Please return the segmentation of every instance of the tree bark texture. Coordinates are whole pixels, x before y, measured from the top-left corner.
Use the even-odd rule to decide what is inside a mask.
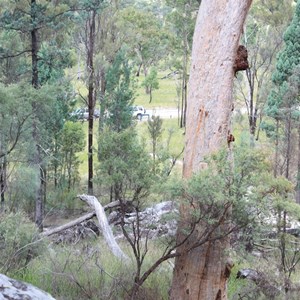
[[[32,134],[33,140],[35,144],[34,163],[36,170],[39,175],[39,183],[38,187],[36,191],[35,204],[35,222],[41,232],[43,229],[44,205],[45,190],[46,186],[45,175],[45,171],[42,164],[42,157],[41,150],[39,146],[39,141],[38,118],[37,104],[33,101],[33,123],[32,125],[33,129]],[[33,28],[31,31],[31,49],[32,71],[32,84],[33,88],[38,89],[39,87],[38,62],[38,52],[39,48],[38,37],[38,30],[35,26],[36,21],[37,17],[36,12],[36,0],[31,0],[31,23],[33,24]]]
[[[297,171],[297,175],[296,192],[296,203],[300,204],[300,123],[298,126],[298,154]]]
[[[233,106],[232,94],[235,58],[243,25],[252,0],[203,0],[200,6],[194,35],[188,94],[186,129],[186,140],[184,157],[183,176],[188,179],[192,174],[197,172],[204,166],[204,157],[217,151],[224,146],[227,147],[227,139],[230,134],[230,120]],[[226,292],[226,284],[230,271],[230,266],[226,261],[226,251],[230,245],[227,238],[208,242],[201,246],[188,251],[191,244],[198,238],[197,232],[201,232],[201,222],[193,234],[184,245],[178,248],[180,256],[176,258],[170,299],[175,300],[187,299],[216,300],[227,299]],[[181,205],[181,220],[176,239],[180,243],[185,236],[180,226],[188,221],[189,215],[187,206]]]
[[[7,163],[6,156],[5,156],[1,159],[0,157],[0,196],[1,194],[0,199],[0,213],[3,209],[4,211],[5,197],[6,186],[7,174]]]
[[[87,65],[89,74],[88,81],[88,108],[89,112],[88,121],[88,194],[93,195],[93,145],[94,115],[95,102],[94,91],[95,82],[94,63],[94,55],[95,33],[96,11],[94,10],[90,12],[91,16],[88,22],[89,38],[88,37]]]

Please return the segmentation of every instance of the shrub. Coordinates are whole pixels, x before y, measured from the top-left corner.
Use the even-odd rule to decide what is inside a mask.
[[[28,263],[32,257],[36,256],[41,246],[41,242],[35,240],[37,231],[35,226],[26,216],[23,212],[18,212],[16,213],[12,213],[6,214],[4,213],[0,214],[0,258],[1,256],[0,265],[0,271],[5,273],[9,272],[13,272],[25,267]]]

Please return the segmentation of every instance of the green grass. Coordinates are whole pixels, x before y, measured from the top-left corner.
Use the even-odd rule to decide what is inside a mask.
[[[83,241],[75,245],[54,246],[37,258],[32,260],[24,272],[18,274],[15,278],[28,282],[48,292],[58,300],[89,299],[100,300],[113,299],[125,299],[128,291],[132,288],[134,277],[136,271],[134,258],[132,252],[127,243],[119,243],[123,249],[130,257],[130,262],[126,264],[114,257],[102,238],[97,237],[93,240]],[[172,273],[172,269],[166,261],[147,279],[142,288],[148,299],[168,299],[168,292],[170,285]],[[148,269],[153,262],[160,256],[162,250],[160,244],[152,241],[149,245],[149,251],[146,257],[142,272]]]
[[[159,83],[159,89],[154,91],[152,103],[149,103],[149,95],[145,94],[145,89],[140,85],[145,78],[142,74],[137,79],[137,91],[135,100],[135,104],[144,106],[148,110],[155,108],[177,108],[178,100],[176,90],[176,82],[174,78],[168,78],[162,79],[167,73],[158,73]],[[181,152],[183,148],[184,140],[183,130],[178,128],[178,119],[166,119],[163,123],[164,131],[161,141],[162,145],[167,139],[169,130],[174,131],[170,143],[170,150],[173,155],[175,155]],[[80,152],[78,156],[81,162],[79,169],[80,176],[85,184],[87,180],[88,172],[88,164],[87,166],[88,154],[87,136],[88,128],[88,122],[84,121],[81,123],[86,134],[86,145],[84,151]],[[147,132],[147,122],[137,122],[137,130],[140,137],[146,140],[146,144],[149,146],[149,135]],[[95,157],[94,161],[97,165],[97,155],[98,123],[97,119],[94,124],[94,149]],[[83,88],[80,85],[76,88]],[[150,148],[148,148],[150,153]]]
[[[170,142],[170,151],[171,155],[176,156],[180,154],[184,146],[184,130],[179,128],[177,117],[172,119],[163,119],[163,133],[160,142],[161,147],[166,147],[166,142],[171,131],[172,132]],[[82,180],[83,185],[86,185],[88,173],[88,151],[87,137],[88,127],[88,122],[84,121],[85,122],[81,122],[83,129],[86,134],[86,145],[84,150],[78,154],[78,157],[81,162],[79,169],[79,173]],[[149,135],[147,128],[147,121],[143,121],[141,122],[137,122],[136,127],[138,134],[141,139],[145,141],[147,150],[150,154],[151,150],[151,143]],[[94,124],[94,162],[96,167],[98,162],[97,155],[98,126],[98,120],[96,120]],[[182,159],[182,155],[181,153],[180,159]]]
[[[174,78],[169,78],[161,79],[167,74],[163,73],[158,73],[159,83],[159,89],[153,91],[153,98],[151,103],[149,103],[150,97],[145,92],[145,88],[140,86],[144,79],[144,75],[140,75],[137,83],[138,87],[136,96],[135,100],[135,104],[144,106],[146,109],[159,108],[178,108],[178,99],[176,89],[176,82]]]
[[[182,152],[182,150],[184,146],[184,129],[179,128],[178,121],[179,120],[176,118],[171,119],[163,119],[163,131],[162,136],[160,140],[160,144],[162,147],[166,147],[167,140],[170,134],[171,134],[170,145],[169,144],[170,152],[171,154],[176,156],[177,155]],[[137,128],[139,136],[143,139],[145,139],[147,147],[147,151],[152,152],[151,149],[151,143],[150,138],[147,127],[147,122],[140,122],[137,124]]]

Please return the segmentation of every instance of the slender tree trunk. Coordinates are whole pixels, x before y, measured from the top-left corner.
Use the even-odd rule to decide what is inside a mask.
[[[103,68],[101,68],[100,73],[100,95],[99,99],[100,103],[99,102],[100,108],[100,112],[99,121],[98,132],[100,133],[102,132],[104,127],[105,109],[105,100],[106,82],[106,78],[105,69]]]
[[[184,46],[183,65],[182,77],[182,81],[181,94],[182,92],[181,99],[181,113],[180,126],[181,128],[185,127],[186,123],[187,100],[187,74],[188,54],[188,42],[187,37],[188,33],[187,32],[186,25],[184,22],[184,31],[183,38]]]
[[[275,158],[274,173],[274,177],[276,178],[278,174],[279,158],[279,121],[280,120],[276,119],[276,128],[275,145]]]
[[[94,73],[94,54],[95,32],[95,27],[96,11],[91,11],[91,17],[89,21],[89,40],[88,51],[87,64],[89,73],[88,92],[88,107],[89,111],[88,128],[88,194],[93,196],[93,139],[94,117],[95,98],[94,95],[95,91],[94,90],[94,82],[95,78]]]
[[[58,186],[58,162],[55,158],[54,165],[54,186],[56,190]],[[58,142],[56,137],[55,142],[55,157],[58,157]]]
[[[286,126],[286,139],[287,137],[286,144],[287,147],[286,152],[286,165],[285,174],[285,178],[289,180],[290,178],[290,170],[291,152],[291,139],[292,123],[291,125],[292,120],[291,111],[288,116],[288,118]]]
[[[31,49],[32,69],[32,86],[37,89],[39,84],[38,79],[38,32],[36,28],[33,28],[31,31]],[[31,0],[31,19],[33,24],[35,23],[36,19],[36,7],[35,9],[36,4],[36,0]]]
[[[297,177],[296,194],[296,201],[299,205],[300,203],[300,124],[298,124],[298,154],[297,171]]]
[[[0,164],[0,190],[1,200],[0,211],[2,211],[4,210],[5,200],[6,180],[6,176],[7,164],[6,156],[5,155],[2,159],[1,157],[2,162]]]
[[[248,89],[249,89],[248,93],[249,101],[248,115],[250,134],[250,147],[254,148],[255,144],[255,135],[256,131],[257,115],[257,111],[255,107],[254,96],[254,73],[251,69],[247,69],[246,72],[247,79],[248,83]]]
[[[148,74],[148,69],[142,59],[143,69],[143,70],[145,78],[147,78]],[[148,95],[150,93],[149,86],[147,85],[145,85],[145,93]]]
[[[38,187],[36,191],[35,206],[35,222],[41,232],[43,229],[44,203],[44,196],[46,182],[45,181],[45,174],[42,163],[42,157],[41,150],[39,144],[38,120],[37,113],[38,115],[37,106],[35,102],[33,104],[33,129],[32,134],[33,140],[35,144],[34,163],[36,170],[39,175],[39,183]],[[37,90],[39,86],[38,69],[38,30],[35,26],[36,18],[36,0],[31,0],[31,21],[33,25],[33,29],[31,31],[31,48],[32,70],[32,86]]]
[[[183,177],[188,178],[201,169],[205,156],[214,152],[227,145],[227,139],[230,133],[230,121],[232,106],[232,93],[234,72],[233,67],[244,21],[252,1],[248,0],[203,0],[199,10],[194,37],[188,96],[185,151],[184,156]],[[201,232],[201,222],[193,234],[183,246],[177,249],[180,255],[175,261],[174,274],[171,291],[171,300],[191,299],[204,300],[219,300],[227,299],[226,292],[226,283],[230,273],[231,265],[226,259],[228,255],[229,242],[228,238],[209,242],[188,252],[189,245],[198,239],[197,232]],[[190,216],[186,205],[181,205],[181,221],[177,235],[177,241],[180,242],[186,236],[181,228],[182,224],[188,222]]]
[[[149,87],[149,94],[150,98],[149,99],[149,103],[153,102],[152,101],[152,89],[153,88]]]

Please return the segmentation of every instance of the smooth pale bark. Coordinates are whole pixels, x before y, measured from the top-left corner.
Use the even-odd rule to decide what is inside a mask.
[[[203,0],[200,6],[193,40],[192,61],[190,72],[186,126],[186,141],[184,157],[183,176],[188,178],[204,166],[204,157],[227,145],[227,138],[230,133],[230,121],[233,104],[232,93],[234,73],[233,67],[244,22],[252,1],[248,0]],[[230,271],[231,265],[226,258],[229,245],[228,238],[210,242],[188,252],[185,250],[198,238],[197,233],[202,231],[200,226],[183,246],[177,249],[181,255],[176,258],[170,299],[175,300],[187,299],[208,300],[227,299],[226,292],[226,284]],[[188,208],[182,204],[181,211],[182,225],[189,216]],[[184,237],[184,233],[179,227],[177,237],[179,243]]]
[[[79,195],[78,197],[83,201],[87,203],[90,207],[94,209],[101,229],[106,242],[109,247],[114,255],[119,258],[123,260],[128,261],[129,259],[123,252],[115,240],[113,234],[111,227],[109,226],[107,218],[105,214],[103,206],[100,203],[95,196],[87,195]]]

